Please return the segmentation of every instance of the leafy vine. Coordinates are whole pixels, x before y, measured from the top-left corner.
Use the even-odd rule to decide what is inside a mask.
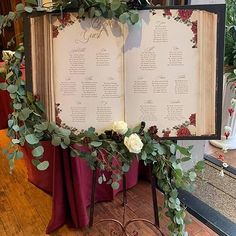
[[[196,176],[196,172],[202,171],[204,166],[204,161],[198,162],[193,170],[186,172],[183,169],[181,163],[191,160],[191,147],[185,148],[178,145],[174,142],[170,140],[161,140],[158,135],[158,130],[155,125],[145,130],[145,123],[143,122],[137,127],[129,129],[124,121],[115,122],[113,128],[101,134],[97,134],[94,128],[76,133],[69,129],[58,126],[56,123],[47,121],[44,117],[44,107],[39,98],[26,90],[20,67],[24,57],[24,45],[20,43],[17,47],[13,55],[8,55],[5,59],[4,69],[2,71],[5,82],[0,83],[0,89],[7,90],[12,100],[12,112],[9,116],[8,125],[8,133],[12,141],[9,148],[4,152],[9,160],[11,171],[13,168],[15,160],[24,157],[19,146],[29,145],[32,149],[32,163],[39,170],[46,170],[49,164],[47,161],[40,161],[44,153],[44,148],[40,141],[45,140],[50,140],[53,146],[59,146],[63,149],[70,148],[71,156],[84,158],[88,163],[92,169],[96,169],[112,171],[111,180],[106,180],[105,176],[101,175],[98,179],[99,183],[105,182],[110,183],[113,189],[119,188],[119,181],[124,173],[128,172],[133,160],[136,158],[143,161],[145,165],[149,164],[153,165],[153,173],[157,178],[159,186],[164,191],[166,214],[171,219],[169,229],[172,235],[186,235],[185,228],[185,210],[179,201],[177,188],[181,188],[191,190]],[[139,21],[138,13],[135,9],[141,7],[141,2],[113,0],[114,1],[98,0],[82,0],[76,2],[80,17],[94,17],[101,16],[109,18],[113,17],[118,18],[121,22],[125,22],[134,24]],[[72,3],[70,1],[62,0],[54,2],[52,5],[38,8],[35,0],[26,0],[26,5],[20,4],[16,5],[16,12],[10,12],[5,16],[0,16],[0,26],[1,32],[14,21],[21,17],[22,13],[26,12],[30,13],[39,10],[52,11],[58,9],[62,9]],[[179,153],[181,158],[175,157]]]

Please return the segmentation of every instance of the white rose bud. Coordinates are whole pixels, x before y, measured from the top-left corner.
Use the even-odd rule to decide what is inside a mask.
[[[219,174],[219,176],[224,177],[224,171],[222,169]]]
[[[229,149],[228,146],[229,145],[223,144],[222,147],[222,151],[225,153],[227,153],[228,149]]]
[[[222,164],[224,168],[227,168],[229,166],[226,162],[222,162],[224,163]]]
[[[124,142],[125,145],[130,152],[133,153],[137,154],[141,152],[143,145],[143,144],[140,138],[137,134],[132,134],[128,137],[125,137]]]
[[[225,126],[224,129],[225,132],[231,132],[231,127],[227,126]]]
[[[116,121],[118,122],[113,122],[112,130],[115,132],[120,133],[118,134],[124,135],[128,130],[128,128],[127,123],[126,123],[123,121]]]
[[[234,98],[232,98],[231,100],[231,104],[235,109],[236,105],[236,99]]]

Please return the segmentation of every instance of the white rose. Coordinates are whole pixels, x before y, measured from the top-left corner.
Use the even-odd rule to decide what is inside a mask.
[[[116,121],[118,122],[114,122],[112,128],[113,131],[118,133],[122,135],[124,135],[128,130],[128,128],[127,123],[126,123],[123,121]]]
[[[234,98],[232,98],[231,103],[231,104],[235,109],[236,103],[236,99]]]
[[[2,53],[2,58],[4,62],[8,62],[13,56],[15,53],[15,52],[8,50],[3,50]]]
[[[222,146],[222,151],[225,153],[227,153],[228,149],[229,149],[228,145],[224,144]]]
[[[226,132],[231,132],[232,129],[230,128],[232,127],[226,126],[224,128],[225,133]]]
[[[224,177],[224,171],[222,169],[219,174],[219,176]]]
[[[132,134],[128,137],[125,137],[124,142],[124,143],[127,148],[131,153],[135,153],[137,154],[141,152],[143,145],[143,144],[140,138],[137,134]]]
[[[227,168],[229,166],[226,162],[222,162],[224,163],[222,164],[224,168]]]

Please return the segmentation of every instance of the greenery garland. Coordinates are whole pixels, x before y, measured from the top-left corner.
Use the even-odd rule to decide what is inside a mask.
[[[235,86],[233,84],[236,80],[236,1],[234,0],[228,0],[226,1],[227,5],[226,24],[225,31],[225,58],[224,63],[225,61],[227,81],[232,86],[233,90]]]
[[[38,97],[26,90],[25,86],[25,82],[22,78],[20,67],[24,56],[24,45],[20,44],[13,55],[5,55],[5,65],[1,72],[6,81],[0,84],[0,89],[8,91],[12,101],[13,112],[9,115],[8,126],[8,134],[12,140],[9,148],[3,152],[8,158],[10,165],[10,170],[12,170],[14,165],[14,161],[23,157],[23,154],[18,146],[30,145],[32,149],[32,163],[39,170],[46,170],[49,164],[47,161],[41,161],[44,152],[44,148],[41,144],[41,140],[51,140],[52,145],[59,146],[64,149],[70,148],[71,156],[84,158],[88,163],[92,169],[108,170],[112,172],[111,179],[107,181],[104,175],[99,176],[98,183],[107,182],[115,189],[119,187],[119,181],[124,173],[128,172],[133,160],[136,158],[143,161],[145,165],[149,164],[153,165],[153,173],[157,178],[158,184],[163,191],[165,200],[163,205],[166,209],[165,214],[171,219],[169,229],[172,235],[188,235],[185,231],[185,208],[182,206],[178,197],[178,188],[189,190],[193,189],[193,183],[196,177],[196,172],[202,171],[205,163],[201,161],[196,164],[193,170],[186,172],[183,169],[181,163],[191,160],[191,147],[182,147],[170,140],[161,140],[158,136],[158,130],[155,125],[145,130],[145,123],[143,122],[137,127],[133,129],[128,128],[126,123],[122,121],[115,122],[112,130],[108,130],[101,134],[97,134],[93,127],[79,133],[74,132],[69,129],[60,127],[56,123],[47,121],[44,117],[44,108]],[[114,17],[125,23],[135,23],[139,20],[137,11],[132,9],[142,6],[141,2],[114,0],[110,1],[104,0],[82,0],[77,2],[79,11],[81,17],[87,17],[102,16],[108,18]],[[0,26],[1,32],[14,21],[21,17],[22,13],[26,11],[30,13],[36,10],[52,11],[57,9],[61,10],[72,2],[64,0],[56,2],[48,8],[36,8],[36,0],[26,0],[26,5],[20,4],[16,5],[16,12],[9,12],[8,15],[0,16]],[[175,157],[179,153],[181,158]]]

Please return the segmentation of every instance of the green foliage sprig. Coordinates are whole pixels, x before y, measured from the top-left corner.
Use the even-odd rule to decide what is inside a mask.
[[[139,126],[132,129],[128,129],[123,133],[117,132],[117,130],[109,130],[101,134],[97,134],[94,128],[76,133],[65,127],[60,127],[54,122],[50,122],[45,119],[44,112],[44,107],[39,98],[28,91],[26,91],[25,82],[22,78],[20,67],[24,56],[24,46],[20,44],[13,55],[9,55],[5,60],[5,65],[2,71],[5,81],[0,84],[0,89],[7,90],[12,100],[12,106],[13,112],[9,115],[8,126],[8,134],[12,139],[9,149],[4,151],[9,160],[11,171],[13,168],[14,160],[24,157],[19,146],[29,145],[32,149],[32,163],[39,170],[46,170],[49,164],[48,161],[41,161],[44,154],[44,148],[41,141],[46,140],[50,140],[53,146],[59,146],[63,149],[70,149],[71,156],[78,157],[85,159],[91,168],[100,170],[101,174],[98,179],[99,184],[105,182],[110,185],[115,189],[119,187],[119,181],[125,173],[129,171],[131,164],[134,159],[142,160],[146,165],[153,165],[153,173],[157,178],[159,186],[164,191],[166,214],[171,220],[169,227],[171,235],[188,235],[185,231],[185,210],[179,201],[177,188],[181,188],[191,190],[198,171],[202,171],[204,162],[197,163],[194,170],[186,172],[183,169],[181,163],[191,160],[191,147],[184,148],[169,140],[160,140],[157,134],[158,132],[157,127],[151,127],[147,130],[144,130],[145,124],[142,122]],[[79,9],[80,17],[90,17],[99,16],[119,18],[121,22],[134,23],[138,21],[138,16],[136,12],[129,7],[134,4],[130,1],[82,0],[77,2]],[[16,12],[0,17],[0,23],[1,31],[11,23],[19,18],[22,12],[26,12],[30,13],[38,9],[34,0],[27,0],[26,5],[18,4],[16,8]],[[56,1],[53,5],[45,7],[45,9],[40,8],[39,10],[51,11],[57,9],[62,9],[69,5],[69,1]],[[133,135],[137,140],[139,145],[134,148],[129,147],[127,140]],[[112,172],[111,179],[107,180],[102,171],[106,170]],[[181,158],[176,157],[177,153],[181,154]]]
[[[227,76],[228,82],[231,83],[236,81],[236,1],[234,0],[227,0],[227,6],[226,19],[225,38],[225,61]]]

